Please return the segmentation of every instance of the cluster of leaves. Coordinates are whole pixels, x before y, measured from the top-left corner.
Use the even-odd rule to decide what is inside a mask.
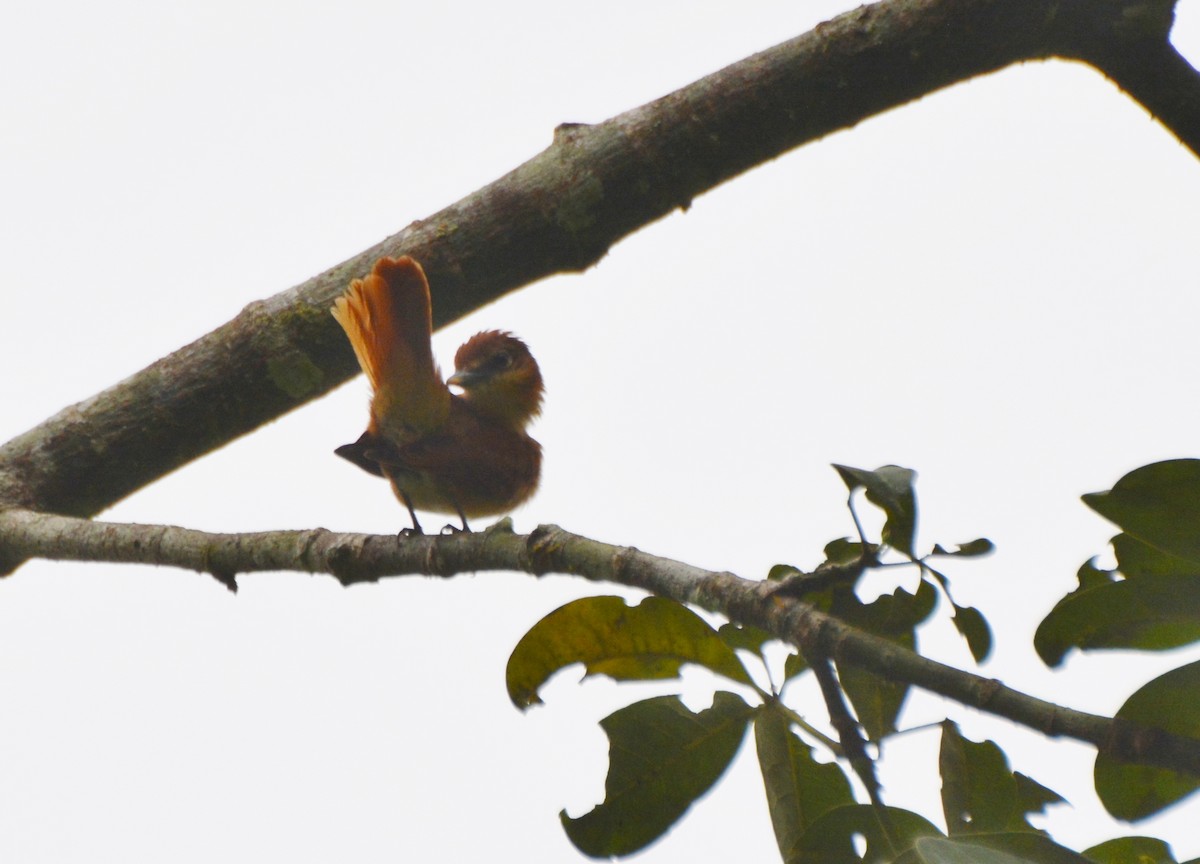
[[[1070,649],[1125,649],[1163,651],[1200,641],[1200,459],[1179,459],[1143,466],[1122,477],[1111,490],[1082,496],[1085,504],[1124,530],[1111,540],[1116,568],[1102,569],[1093,557],[1078,570],[1078,587],[1058,602],[1037,628],[1034,645],[1046,665],[1059,666]],[[1095,765],[1095,790],[1106,809],[1117,818],[1133,821],[1156,813],[1200,788],[1200,778],[1167,769],[1124,763],[1101,750]],[[1134,692],[1115,715],[1119,719],[1159,728],[1185,737],[1200,738],[1200,663],[1188,664],[1159,676]]]
[[[951,721],[943,722],[939,763],[945,833],[920,814],[894,807],[860,803],[845,767],[849,741],[834,741],[806,722],[783,698],[785,684],[816,670],[799,652],[786,655],[781,678],[772,676],[764,646],[775,637],[759,629],[728,623],[716,628],[683,605],[653,596],[632,607],[610,595],[574,601],[547,615],[520,640],[507,667],[509,697],[521,710],[540,702],[539,689],[557,672],[576,663],[621,682],[676,679],[685,663],[703,666],[736,687],[715,692],[711,706],[694,713],[675,695],[656,696],[621,708],[600,722],[611,746],[604,801],[578,819],[559,814],[567,835],[584,854],[599,858],[635,853],[667,832],[724,774],[751,728],[780,854],[784,862],[979,862],[983,864],[1066,862],[1175,864],[1167,844],[1153,837],[1123,837],[1077,853],[1055,843],[1028,820],[1062,797],[1011,767],[997,743],[968,741]],[[1119,573],[1084,565],[1079,588],[1050,612],[1037,635],[1037,649],[1052,666],[1072,647],[1168,648],[1199,639],[1200,580],[1192,578],[1200,560],[1200,461],[1150,466],[1123,479],[1111,492],[1085,497],[1091,506],[1126,529],[1115,541]],[[825,547],[826,560],[810,574],[779,564],[769,572],[781,596],[797,598],[864,630],[916,651],[918,628],[932,616],[940,593],[952,609],[953,621],[978,662],[991,651],[991,631],[981,612],[953,601],[948,576],[929,565],[932,558],[986,554],[992,548],[987,539],[916,553],[917,511],[913,471],[889,465],[874,471],[835,466],[848,488],[858,539],[837,539]],[[1101,756],[1096,769],[1097,790],[1113,814],[1135,819],[1191,792],[1196,781],[1163,769],[1123,764]],[[1200,668],[1189,665],[1149,684],[1128,701],[1119,716],[1187,735],[1197,735]],[[837,685],[853,707],[856,722],[876,744],[894,732],[908,686],[850,666],[838,666]],[[866,603],[854,591],[862,572],[899,565],[916,566],[920,576],[915,592],[899,587]],[[859,491],[886,516],[879,543],[867,541],[852,503]],[[762,666],[768,687],[758,685],[746,662]]]
[[[618,681],[671,679],[688,663],[702,666],[754,696],[754,705],[732,690],[718,690],[710,707],[693,713],[676,695],[657,696],[623,707],[600,722],[611,744],[605,801],[577,819],[560,814],[567,835],[580,850],[593,857],[627,856],[659,838],[723,775],[751,728],[777,840],[784,861],[892,860],[907,847],[918,861],[944,860],[945,849],[934,841],[945,836],[922,815],[895,808],[877,809],[856,800],[851,780],[837,760],[843,748],[809,725],[782,700],[783,685],[811,671],[801,653],[788,654],[780,682],[764,690],[747,669],[747,660],[761,665],[772,681],[764,646],[774,638],[764,631],[729,623],[717,628],[683,605],[653,596],[632,607],[619,597],[592,597],[567,604],[540,620],[517,645],[508,663],[507,682],[511,700],[522,709],[541,701],[537,691],[559,670],[581,662],[588,675],[604,674]],[[981,540],[952,549],[937,546],[922,560],[915,554],[916,506],[912,471],[891,466],[872,471],[836,466],[852,495],[859,490],[886,515],[881,544],[840,538],[826,546],[826,561],[810,575],[782,564],[769,573],[784,593],[803,594],[805,601],[857,627],[915,649],[916,629],[934,613],[939,588],[953,608],[955,621],[978,660],[990,651],[990,631],[981,613],[953,602],[946,575],[928,566],[929,557],[985,554],[992,545]],[[943,732],[943,771],[950,837],[988,838],[1000,847],[1008,834],[1034,832],[1024,816],[1059,798],[1052,792],[1010,769],[996,745],[968,742],[949,724]],[[846,665],[838,670],[839,681],[868,737],[877,742],[894,732],[908,687]],[[901,587],[863,603],[853,589],[858,576],[868,568],[885,567],[889,548],[922,574],[914,593]],[[815,757],[816,747],[826,750],[826,762]]]
[[[521,708],[540,702],[537,691],[553,673],[572,663],[583,662],[588,674],[605,674],[618,680],[651,680],[675,677],[683,663],[696,663],[759,694],[762,702],[753,706],[735,692],[718,690],[710,707],[693,713],[676,695],[652,697],[621,708],[600,722],[610,742],[610,762],[603,803],[576,819],[560,813],[566,834],[583,853],[597,858],[632,854],[661,836],[720,778],[738,752],[748,729],[752,729],[770,813],[784,862],[903,861],[1016,861],[1014,857],[975,857],[979,854],[1020,853],[1027,861],[1085,861],[1049,840],[1029,824],[1027,816],[1062,798],[1022,773],[1011,771],[1002,750],[992,742],[975,743],[962,737],[953,723],[943,724],[940,763],[948,836],[916,812],[888,807],[881,812],[857,801],[849,778],[838,762],[817,760],[813,741],[837,754],[837,746],[809,726],[776,695],[757,688],[735,648],[759,656],[768,634],[729,624],[715,629],[695,613],[674,602],[653,596],[630,608],[621,597],[590,597],[567,604],[544,618],[520,641],[508,665],[509,696]],[[1097,856],[1094,861],[1120,861],[1124,858]]]

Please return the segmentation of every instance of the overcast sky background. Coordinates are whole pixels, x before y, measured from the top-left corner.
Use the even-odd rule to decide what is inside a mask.
[[[1087,67],[1058,62],[1024,65],[926,98],[784,156],[620,243],[590,272],[538,283],[436,334],[435,349],[448,368],[455,347],[477,329],[509,328],[527,340],[545,371],[549,397],[535,433],[547,451],[541,493],[513,516],[520,531],[548,521],[590,536],[757,579],[775,562],[814,566],[826,541],[853,532],[831,462],[918,469],[924,546],[990,536],[998,554],[949,567],[957,598],[990,616],[998,644],[983,672],[1036,695],[1105,714],[1154,674],[1200,654],[1076,656],[1053,674],[1032,653],[1033,628],[1115,531],[1078,501],[1142,463],[1198,453],[1196,240],[1200,165],[1137,105]],[[808,29],[854,4],[830,1],[567,4],[249,3],[67,3],[6,9],[0,29],[0,273],[4,302],[2,441],[227,321],[246,304],[292,286],[488,183],[545,147],[559,122],[599,122]],[[556,813],[581,814],[602,798],[607,746],[595,720],[653,689],[556,677],[541,708],[522,716],[504,695],[504,661],[526,628],[570,598],[618,591],[568,578],[486,574],[446,581],[405,578],[343,591],[332,579],[293,574],[248,575],[235,597],[205,576],[165,569],[36,563],[0,584],[0,859],[20,862],[574,860]],[[367,392],[363,378],[132,496],[103,517],[227,531],[314,527],[391,534],[407,521],[387,486],[332,455],[365,427]],[[1172,839],[1178,858],[1200,855],[1196,800],[1134,830],[1106,822],[1090,788],[1091,749],[1054,742],[922,696],[901,717],[906,727],[958,716],[969,738],[996,737],[1020,769],[1069,798],[1047,823],[1063,843],[1081,847],[1129,830]],[[772,860],[776,852],[750,739],[730,775],[644,861]],[[882,768],[887,800],[938,820],[935,730],[891,744]],[[965,667],[971,660],[943,612],[922,641],[935,657]],[[1200,57],[1200,3],[1183,0],[1174,41]],[[689,675],[689,704],[707,705],[708,681]],[[820,722],[824,708],[801,688],[800,710]]]

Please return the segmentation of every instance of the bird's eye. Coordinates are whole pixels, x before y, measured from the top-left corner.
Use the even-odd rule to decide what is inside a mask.
[[[485,364],[487,371],[493,373],[499,372],[507,369],[511,367],[513,363],[513,356],[507,352],[499,352],[488,359]]]

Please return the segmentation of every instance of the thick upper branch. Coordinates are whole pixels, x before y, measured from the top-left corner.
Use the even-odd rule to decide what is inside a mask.
[[[1054,0],[891,0],[856,10],[655,101],[598,125],[561,127],[550,148],[490,185],[291,290],[250,305],[229,323],[85,402],[73,406],[0,448],[0,503],[89,517],[149,482],[326,392],[355,373],[354,359],[327,311],[333,297],[382,255],[412,254],[424,263],[436,292],[436,324],[444,324],[517,287],[555,273],[582,270],[600,259],[614,242],[737,174],[802,144],[943,87],[1021,60],[1059,56],[1088,57],[1125,85],[1198,148],[1195,72],[1165,50],[1170,3],[1163,0],[1063,4]],[[1171,86],[1158,88],[1154,65],[1119,69],[1123,43],[1147,47],[1152,25]],[[1139,28],[1115,27],[1112,20],[1128,21],[1127,6],[1169,12],[1136,18]]]

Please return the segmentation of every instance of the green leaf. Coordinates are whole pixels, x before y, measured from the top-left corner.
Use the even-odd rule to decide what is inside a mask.
[[[1147,576],[1200,576],[1200,565],[1193,561],[1160,550],[1128,534],[1122,533],[1111,540],[1120,573],[1131,579]]]
[[[1061,796],[1023,774],[1011,771],[1005,753],[993,741],[974,742],[963,737],[953,722],[945,721],[942,726],[939,768],[942,780],[942,800],[945,819],[951,836],[1037,831],[1028,821],[1026,814],[1043,811],[1047,804],[1063,802]]]
[[[1041,835],[1026,833],[1001,833],[947,839],[931,837],[917,840],[912,851],[897,859],[898,864],[1091,864],[1083,856],[1056,843]]]
[[[1138,468],[1122,477],[1110,491],[1083,495],[1084,502],[1102,516],[1118,525],[1127,533],[1160,550],[1200,563],[1200,459],[1179,459],[1156,463]]]
[[[953,624],[966,641],[976,663],[982,663],[990,653],[992,645],[992,637],[989,625],[981,612],[974,607],[964,607],[952,602],[954,611]]]
[[[789,680],[806,671],[809,667],[805,659],[801,653],[794,652],[787,655],[785,659],[784,672],[785,680]]]
[[[882,595],[869,604],[863,604],[852,592],[840,592],[835,595],[832,613],[847,623],[911,649],[915,648],[915,626],[930,616],[936,602],[936,590],[923,579],[914,595],[899,587],[892,595]],[[839,678],[861,724],[871,741],[879,741],[895,730],[895,723],[908,691],[908,685],[903,682],[882,678],[871,672],[848,664],[838,664]]]
[[[776,564],[771,567],[767,577],[768,581],[782,581],[801,574],[802,571],[793,566],[784,564]]]
[[[915,558],[914,546],[917,516],[916,498],[913,486],[917,474],[910,469],[892,465],[883,466],[873,471],[834,464],[836,469],[851,492],[863,487],[869,501],[884,511],[887,517],[883,531],[883,541],[895,549]]]
[[[1038,813],[1043,813],[1048,805],[1063,803],[1068,803],[1064,797],[1035,780],[1020,772],[1013,771],[1013,775],[1017,783],[1017,792],[1019,812],[1023,814]]]
[[[942,802],[945,819],[950,835],[998,832],[1007,829],[1017,813],[1017,786],[1004,753],[993,741],[974,742],[961,736],[955,723],[947,721],[942,724],[942,734],[939,758],[939,769],[942,780]]]
[[[1038,626],[1033,644],[1043,662],[1052,667],[1059,665],[1072,647],[1085,650],[1119,648],[1149,650],[1166,650],[1200,640],[1200,576],[1147,576],[1120,581],[1104,582],[1074,591],[1059,601]]]
[[[1083,851],[1084,856],[1097,864],[1177,864],[1169,845],[1160,839],[1143,836],[1130,836],[1110,840],[1091,847]]]
[[[986,538],[978,538],[948,550],[937,543],[930,554],[942,556],[971,557],[985,556],[995,550],[994,544]]]
[[[895,857],[891,844],[880,823],[880,816],[872,806],[855,804],[836,808],[819,817],[803,835],[795,856],[786,860],[784,864],[838,864],[863,861],[870,862],[891,862]],[[920,838],[943,836],[935,826],[917,813],[893,807],[883,807],[883,813],[902,851]],[[855,837],[861,837],[866,843],[865,854],[860,857],[854,850]]]
[[[1096,558],[1092,558],[1081,566],[1077,572],[1077,578],[1080,589],[1087,589],[1118,580],[1116,572],[1099,568],[1095,563]]]
[[[1086,562],[1078,572],[1079,588],[1062,599],[1043,621],[1034,643],[1048,665],[1058,665],[1069,649],[1131,648],[1145,650],[1165,650],[1190,643],[1200,638],[1200,622],[1197,618],[1197,609],[1200,604],[1200,565],[1155,548],[1124,532],[1111,540],[1117,561],[1117,570],[1098,569],[1093,560]]]
[[[846,591],[839,592],[834,595],[831,612],[842,620],[867,631],[888,638],[912,633],[915,627],[928,619],[936,606],[937,596],[936,589],[925,580],[920,580],[915,593],[910,593],[900,586],[890,594],[883,594],[867,604],[862,603],[852,592]]]
[[[779,638],[768,632],[757,627],[731,622],[727,622],[719,627],[717,631],[724,642],[735,650],[747,650],[762,657],[762,648],[765,643]]]
[[[853,707],[854,712],[870,741],[879,742],[896,730],[895,722],[907,696],[908,688],[906,684],[881,678],[870,672],[854,666],[838,664],[837,668],[839,680],[845,693]],[[915,646],[903,639],[893,640],[911,649]]]
[[[559,815],[569,840],[583,853],[596,858],[633,854],[665,833],[722,775],[737,752],[754,709],[734,694],[718,690],[711,707],[694,714],[675,696],[655,697],[618,710],[600,722],[610,742],[610,762],[604,802],[579,818],[570,818],[564,811]]]
[[[768,703],[759,709],[754,722],[756,746],[770,813],[781,855],[784,861],[795,860],[801,838],[815,819],[835,807],[855,803],[850,784],[842,770],[836,763],[818,763],[812,756],[812,749],[792,731],[789,720],[778,703]]]
[[[827,563],[838,565],[850,564],[863,558],[864,546],[860,541],[844,537],[828,542],[824,548]],[[873,554],[878,550],[872,545],[869,551]]]
[[[663,598],[648,597],[635,607],[629,607],[621,597],[603,596],[572,601],[546,616],[525,634],[511,654],[506,671],[508,693],[519,709],[541,702],[537,691],[553,673],[573,663],[585,663],[587,675],[604,674],[616,680],[650,680],[676,677],[683,663],[696,663],[737,682],[752,685],[751,679],[733,649],[699,616],[681,604]]]
[[[1108,812],[1116,818],[1131,821],[1147,817],[1190,794],[1200,786],[1200,778],[1168,769],[1123,762],[1101,750],[1096,757],[1094,777],[1097,794]],[[1182,736],[1200,739],[1200,661],[1167,672],[1138,689],[1115,714],[1116,720],[1157,728]]]
[[[917,840],[912,850],[899,860],[905,864],[1028,864],[1028,860],[1006,852],[986,848],[970,842],[957,839],[930,837]]]

